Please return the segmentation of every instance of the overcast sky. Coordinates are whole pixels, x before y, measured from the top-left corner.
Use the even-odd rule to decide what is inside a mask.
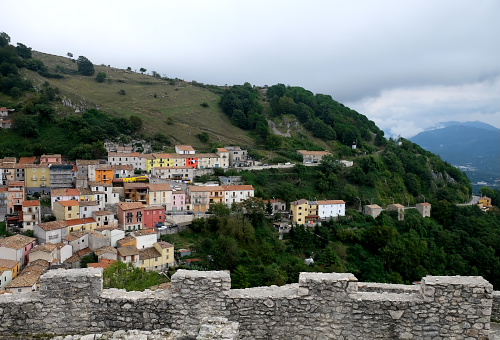
[[[254,85],[273,85],[279,83],[302,87],[315,93],[327,94],[370,118],[389,136],[411,137],[432,124],[451,120],[466,121],[480,120],[500,128],[500,0],[450,0],[428,1],[417,0],[287,1],[184,0],[132,1],[0,0],[1,13],[0,30],[10,35],[12,44],[20,42],[39,51],[64,56],[70,51],[75,57],[86,56],[95,64],[106,64],[114,67],[153,70],[162,75],[217,85],[250,83]]]

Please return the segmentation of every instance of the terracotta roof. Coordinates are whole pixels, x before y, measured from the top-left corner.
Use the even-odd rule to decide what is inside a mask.
[[[0,239],[0,246],[7,248],[14,249],[19,249],[24,247],[36,240],[36,238],[34,238],[18,234],[2,239]]]
[[[63,262],[64,263],[70,263],[68,264],[79,262],[81,260],[79,255],[75,253],[76,254],[74,254]]]
[[[371,205],[367,205],[365,206],[371,209],[382,209],[379,205],[375,204]]]
[[[169,243],[164,241],[159,241],[161,242],[157,242],[163,250],[164,249],[173,247],[175,246]]]
[[[23,157],[19,158],[19,164],[23,164],[21,165],[27,164],[31,164],[35,163],[36,159],[36,156],[32,156],[34,157]]]
[[[62,229],[66,227],[66,225],[65,221],[53,221],[49,222],[44,222],[39,224],[39,226],[42,230],[47,231],[51,231],[59,229]]]
[[[24,206],[22,207],[36,206],[40,206],[40,201],[38,200],[30,200],[28,201],[23,201],[22,205]]]
[[[432,204],[428,203],[418,203],[421,205],[429,206]]]
[[[161,254],[154,248],[147,248],[139,250],[139,259],[141,260],[145,260],[161,257]]]
[[[118,255],[123,257],[133,255],[138,255],[139,253],[138,248],[137,250],[136,246],[125,246],[117,249]]]
[[[35,246],[35,247],[31,249],[30,253],[38,252],[38,251],[47,253],[51,253],[53,251],[57,248],[58,248],[57,244],[51,243],[46,243],[44,244]]]
[[[95,268],[101,268],[105,269],[107,268],[114,263],[118,261],[116,260],[104,259],[104,258],[99,261],[101,262],[95,263],[88,263],[88,267]]]
[[[218,148],[216,149],[220,152],[228,152],[230,151],[225,148]]]
[[[123,152],[108,152],[108,157],[141,157],[141,154],[138,152],[129,152],[131,153]]]
[[[93,215],[98,216],[114,215],[114,213],[110,211],[104,210],[99,210],[101,211],[97,211],[93,212]]]
[[[11,269],[17,266],[18,265],[19,261],[12,260],[8,259],[1,259],[0,257],[0,268],[4,268]]]
[[[79,218],[81,219],[77,219],[67,220],[65,222],[67,227],[68,226],[82,225],[85,224],[96,223],[95,219],[93,218]]]
[[[124,186],[125,189],[140,188],[145,188],[145,189],[149,187],[149,183],[133,183],[125,182],[123,186]]]
[[[136,241],[135,237],[129,235],[129,236],[124,237],[124,238],[117,241],[117,246],[120,247],[130,242],[134,242]]]
[[[131,233],[136,237],[155,234],[157,233],[153,230],[155,229],[142,229],[140,230],[136,230]]]
[[[19,275],[11,281],[7,288],[13,288],[30,287],[36,284],[39,280],[42,274],[43,274],[47,271],[49,267],[49,263],[44,260],[36,260],[36,261],[29,263]]]
[[[189,191],[194,192],[206,192],[221,191],[225,191],[224,187],[220,186],[189,186],[188,189]]]
[[[76,231],[78,232],[73,232],[71,233],[67,236],[65,238],[66,241],[71,242],[79,239],[88,234],[89,234],[89,231]]]
[[[51,196],[79,196],[80,194],[78,190],[79,189],[69,188],[56,188],[51,190]]]
[[[171,186],[167,183],[160,183],[156,184],[150,184],[148,185],[149,191],[170,191],[172,190]]]
[[[75,253],[80,257],[83,257],[93,252],[92,251],[89,247],[87,247],[85,248],[80,250]]]
[[[120,202],[119,201],[118,206],[120,209],[125,211],[126,210],[139,209],[145,206],[140,202]]]
[[[150,210],[158,210],[165,211],[165,207],[163,206],[146,206],[148,207],[144,207],[144,209],[145,211]]]
[[[58,201],[54,203],[58,203],[65,207],[75,206],[79,206],[80,205],[78,201],[74,200],[69,200],[65,201]]]
[[[98,256],[108,253],[117,254],[117,249],[113,247],[109,246],[105,246],[94,250],[94,254]]]
[[[18,186],[24,186],[24,181],[11,181],[8,185],[9,187]]]
[[[344,204],[346,203],[342,200],[323,200],[321,201],[317,201],[318,206],[319,205],[323,205],[338,204]]]
[[[92,237],[104,239],[108,238],[107,236],[101,233],[92,231],[91,233],[90,231],[90,234]]]
[[[81,206],[99,206],[99,202],[95,201],[80,201],[79,204]]]
[[[183,151],[195,151],[193,147],[188,145],[176,145],[175,147],[180,150]]]
[[[62,157],[61,154],[54,154],[52,155],[42,155],[41,158],[49,158],[47,157],[54,158],[60,158]]]
[[[404,207],[404,206],[398,203],[394,203],[396,204],[392,204],[388,205],[388,209],[390,207],[395,207],[399,209],[405,208]]]
[[[47,164],[47,163],[43,164],[25,164],[25,168],[43,168],[50,169],[50,168]]]
[[[254,187],[251,185],[224,185],[226,186],[222,186],[225,190],[230,191],[247,190],[254,190]]]
[[[310,201],[303,199],[302,199],[289,203],[292,205],[297,205],[308,204],[309,202]]]
[[[99,164],[99,160],[78,160],[77,158],[76,163],[78,165],[97,165]]]

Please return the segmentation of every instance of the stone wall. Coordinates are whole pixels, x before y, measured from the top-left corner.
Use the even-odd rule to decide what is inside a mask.
[[[112,289],[102,290],[102,269],[51,270],[42,276],[41,286],[38,292],[0,296],[0,335],[17,334],[78,334],[132,329],[148,331],[168,328],[185,331],[191,334],[209,334],[212,339],[270,339],[451,339],[488,339],[493,298],[495,294],[494,313],[498,313],[498,293],[493,294],[492,286],[481,277],[424,277],[420,285],[411,286],[359,283],[352,274],[301,273],[299,283],[276,287],[262,287],[246,289],[230,289],[230,275],[226,272],[206,272],[179,270],[172,278],[172,287],[168,290],[134,292]]]
[[[491,319],[495,321],[496,322],[500,322],[500,291],[494,291],[493,294],[493,302]]]

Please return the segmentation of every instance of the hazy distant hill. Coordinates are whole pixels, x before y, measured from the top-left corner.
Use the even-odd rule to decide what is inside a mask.
[[[442,122],[425,129],[425,131],[429,131],[433,130],[440,129],[451,126],[464,126],[482,129],[493,131],[497,131],[499,130],[495,127],[489,124],[483,122],[477,121],[462,122],[454,121],[449,121],[447,122]]]
[[[473,183],[475,188],[482,187],[485,181],[488,186],[498,186],[498,180],[500,173],[500,130],[488,124],[480,122],[446,122],[430,128],[409,139],[413,142],[418,144],[423,148],[441,156],[441,158],[465,171]]]

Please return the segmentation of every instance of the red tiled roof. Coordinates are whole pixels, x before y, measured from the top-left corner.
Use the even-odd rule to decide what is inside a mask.
[[[32,206],[40,206],[40,201],[38,200],[30,200],[28,201],[23,201],[23,204],[21,204],[25,207]]]

